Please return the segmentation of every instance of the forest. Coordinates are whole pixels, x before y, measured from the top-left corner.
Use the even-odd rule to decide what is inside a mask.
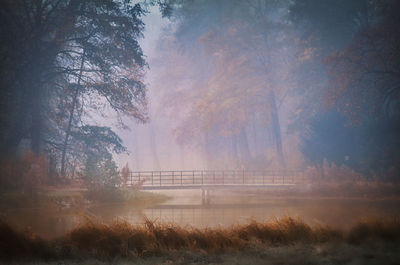
[[[159,173],[159,186],[163,172],[172,172],[172,182],[180,171],[180,186],[187,170],[195,183],[195,172],[200,172],[203,184],[203,171],[213,171],[215,184],[215,170],[229,170],[243,172],[243,183],[246,174],[252,175],[254,185],[257,180],[256,172],[262,172],[263,186],[267,172],[281,172],[282,178],[294,171],[301,173],[303,183],[292,190],[253,191],[257,199],[267,195],[288,198],[294,196],[364,198],[398,198],[400,190],[400,46],[400,2],[394,0],[65,0],[1,0],[0,9],[0,221],[0,247],[9,230],[10,209],[35,207],[78,208],[88,215],[96,211],[89,208],[98,203],[132,203],[148,209],[181,194],[179,190],[166,194],[142,191],[151,180],[144,177]],[[293,225],[300,225],[312,242],[326,242],[320,230],[288,217],[283,220],[289,231]],[[227,238],[234,234],[238,239],[215,249],[230,249],[249,240],[238,230],[221,232]],[[155,235],[145,237],[156,238],[169,229],[156,226],[143,214],[147,228]],[[329,237],[351,242],[352,235],[327,229]],[[397,218],[395,224],[371,226],[390,228],[395,238],[400,240],[400,226]],[[196,247],[190,239],[200,235],[194,230],[182,237],[191,250]],[[246,190],[232,194],[232,200],[247,194]],[[398,208],[390,208],[392,215],[398,216]],[[219,190],[212,190],[211,195],[218,199]],[[154,252],[158,248],[148,243],[147,248]],[[264,242],[265,238],[256,233],[255,237]],[[201,237],[214,237],[203,231]],[[386,208],[391,202],[376,209]]]

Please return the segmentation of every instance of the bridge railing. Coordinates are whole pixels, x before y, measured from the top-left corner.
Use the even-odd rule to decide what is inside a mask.
[[[305,177],[302,170],[286,170],[282,171],[262,170],[173,170],[171,171],[132,171],[127,184],[130,186],[168,186],[191,185],[195,186],[206,185],[259,185],[282,184],[295,184],[304,183]]]

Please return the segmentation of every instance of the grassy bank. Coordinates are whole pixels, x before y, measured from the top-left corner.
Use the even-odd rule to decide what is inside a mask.
[[[318,181],[297,185],[296,187],[272,190],[249,190],[248,193],[253,193],[262,196],[262,195],[272,197],[280,197],[317,198],[357,198],[380,199],[400,199],[400,183],[373,181],[363,181]]]
[[[152,205],[160,203],[168,199],[169,197],[165,195],[142,191],[130,188],[108,189],[92,191],[82,188],[70,188],[66,187],[62,188],[56,188],[48,187],[36,191],[35,193],[25,193],[21,191],[16,191],[0,194],[0,209],[36,208],[56,209],[65,208],[80,208],[90,204],[103,203],[127,203],[133,205]]]
[[[62,260],[71,259],[77,261],[84,259],[99,259],[107,261],[117,259],[141,259],[145,260],[159,258],[168,260],[173,252],[178,257],[188,252],[190,257],[199,256],[209,257],[229,254],[242,256],[252,252],[263,253],[281,247],[291,248],[297,245],[305,249],[315,249],[319,246],[326,245],[345,245],[351,248],[366,244],[374,243],[391,244],[392,248],[397,247],[400,239],[400,223],[399,219],[381,220],[370,220],[357,223],[348,231],[339,230],[326,226],[310,226],[299,219],[287,217],[264,222],[251,222],[245,225],[237,225],[226,228],[204,229],[198,229],[187,227],[181,227],[171,224],[159,224],[147,221],[145,225],[132,225],[122,222],[106,225],[90,221],[74,229],[58,240],[46,241],[38,238],[34,235],[16,231],[5,223],[0,223],[0,256],[3,261],[22,260]]]
[[[74,265],[138,265],[203,265],[207,264],[232,265],[326,265],[396,265],[400,259],[400,247],[395,244],[383,244],[381,242],[374,244],[352,245],[344,243],[325,243],[317,246],[313,245],[297,244],[289,245],[273,246],[266,248],[254,248],[243,251],[235,251],[220,253],[205,253],[197,251],[173,251],[156,256],[144,257],[123,258],[108,260],[101,260],[92,258],[86,259],[69,259],[53,261],[41,261],[21,262],[15,261],[6,264],[15,265],[19,264],[32,265],[59,265],[63,264]]]

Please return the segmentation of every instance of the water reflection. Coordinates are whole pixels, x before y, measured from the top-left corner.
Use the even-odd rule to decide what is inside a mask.
[[[343,228],[347,228],[362,218],[371,217],[388,217],[399,216],[400,208],[397,200],[342,199],[274,199],[247,194],[243,194],[235,192],[214,192],[211,197],[211,205],[201,206],[201,192],[197,190],[180,192],[166,191],[158,191],[173,197],[162,204],[146,208],[134,207],[122,204],[112,204],[96,205],[80,211],[73,210],[56,212],[52,212],[41,209],[30,209],[9,211],[5,215],[7,220],[20,228],[31,227],[32,231],[45,238],[53,238],[62,235],[80,223],[85,221],[86,217],[94,218],[106,223],[118,220],[124,220],[134,224],[143,223],[145,217],[151,220],[178,224],[184,226],[204,227],[225,226],[247,223],[251,219],[259,221],[263,221],[272,217],[281,217],[285,215],[299,216],[308,223],[314,224],[318,223],[331,225]]]

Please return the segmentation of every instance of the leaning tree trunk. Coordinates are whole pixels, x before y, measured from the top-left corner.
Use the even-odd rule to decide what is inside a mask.
[[[68,123],[67,127],[62,151],[61,168],[61,175],[65,177],[65,169],[66,155],[69,137],[71,132],[72,125],[75,109],[77,104],[77,100],[79,95],[80,86],[85,59],[85,50],[84,50],[82,55],[80,67],[77,84],[74,92],[72,106],[70,112]]]
[[[44,43],[36,42],[33,51],[37,51],[32,62],[34,62],[31,81],[33,86],[31,90],[32,92],[32,108],[31,112],[32,122],[30,130],[31,134],[31,149],[35,154],[39,154],[41,151],[41,145],[43,129],[43,109],[44,97],[46,94],[46,90],[43,86],[43,82],[40,79],[44,71],[43,66],[50,65],[48,64],[56,59],[58,49],[60,49],[63,42],[70,32],[65,30],[57,30],[55,33],[55,39],[60,41],[53,43],[57,45],[52,46],[48,49],[41,45]],[[75,13],[81,3],[79,0],[72,0],[66,8],[68,15],[64,16],[63,24],[66,26],[63,28],[73,28],[66,25],[72,26],[76,17]],[[35,19],[34,23],[38,30],[41,31],[43,26],[41,25],[42,13],[43,9],[39,8],[39,12]],[[44,36],[35,36],[38,40]]]
[[[279,118],[278,111],[276,103],[276,99],[275,95],[273,91],[271,91],[269,95],[269,102],[271,107],[271,111],[270,111],[272,131],[273,138],[275,142],[275,146],[279,161],[279,163],[282,168],[286,168],[285,160],[283,152],[282,142],[281,135],[281,131]]]

